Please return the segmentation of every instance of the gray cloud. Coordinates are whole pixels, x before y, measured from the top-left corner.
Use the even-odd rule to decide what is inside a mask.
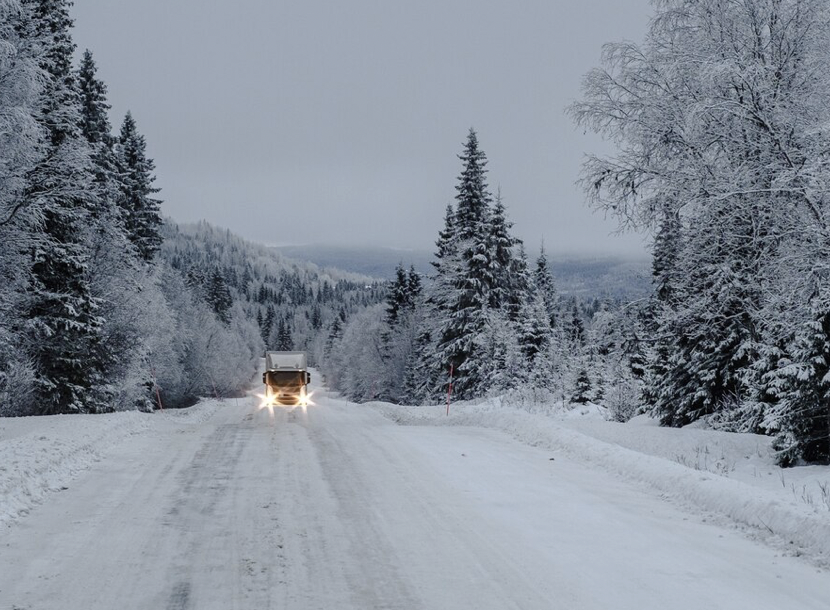
[[[597,62],[604,41],[641,38],[647,24],[648,0],[623,3],[615,0],[498,2],[446,0],[395,1],[241,0],[232,3],[201,0],[75,0],[75,43],[94,52],[101,76],[109,86],[115,124],[128,108],[133,110],[157,164],[165,213],[182,222],[204,218],[260,242],[281,243],[331,242],[430,248],[442,221],[444,206],[453,199],[459,152],[469,126],[474,126],[490,159],[490,186],[500,185],[517,233],[534,248],[542,237],[551,251],[643,252],[642,236],[609,236],[617,224],[587,210],[575,184],[583,151],[601,148],[603,143],[576,130],[562,110],[578,96],[581,76]]]

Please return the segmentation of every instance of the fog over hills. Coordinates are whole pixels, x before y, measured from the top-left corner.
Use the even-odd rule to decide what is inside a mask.
[[[590,298],[619,298],[634,299],[648,294],[651,285],[650,264],[649,260],[609,256],[595,257],[574,255],[567,257],[549,257],[551,271],[562,294]],[[401,263],[407,268],[412,264],[420,274],[429,275],[435,271],[430,263],[433,259],[433,253],[429,251],[373,247],[318,245],[282,246],[274,248],[289,258],[309,261],[323,268],[334,268],[382,279],[392,279],[397,265]],[[531,254],[531,265],[536,256]]]

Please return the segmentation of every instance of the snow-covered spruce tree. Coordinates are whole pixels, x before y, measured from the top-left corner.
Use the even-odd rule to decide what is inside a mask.
[[[520,309],[517,321],[517,340],[522,352],[522,362],[514,374],[524,382],[533,402],[547,402],[556,387],[557,379],[554,356],[556,337],[550,323],[550,318],[542,292],[536,286],[534,290],[528,294]]]
[[[458,241],[456,235],[456,212],[452,204],[448,204],[446,208],[444,219],[444,227],[439,233],[438,239],[436,243],[437,250],[435,256],[436,260],[431,262],[437,273],[441,274],[442,264],[446,261],[451,260],[458,252]]]
[[[343,388],[342,382],[347,377],[347,370],[349,363],[344,359],[343,352],[340,347],[344,334],[344,328],[345,324],[339,315],[334,317],[329,326],[324,342],[322,353],[322,363],[326,372],[326,384],[330,389],[339,390]]]
[[[424,313],[415,332],[415,354],[407,370],[404,383],[406,396],[416,402],[425,403],[439,398],[448,374],[442,357],[437,348],[440,335],[440,312],[445,311],[448,305],[448,300],[452,287],[451,278],[460,272],[461,267],[457,241],[455,233],[456,215],[455,208],[449,203],[446,208],[443,227],[436,242],[435,260],[431,262],[435,270],[434,280],[426,294],[421,306]]]
[[[527,368],[531,370],[536,367],[536,360],[539,355],[548,352],[552,338],[552,330],[549,315],[547,311],[542,293],[538,289],[531,293],[522,305],[517,321],[518,331],[518,341],[525,359]]]
[[[517,258],[516,250],[522,241],[510,234],[512,223],[507,218],[499,187],[494,205],[489,216],[486,241],[490,269],[489,308],[494,309],[507,308],[514,318],[529,289],[529,279],[526,260]]]
[[[830,409],[827,404],[830,393],[830,270],[830,262],[825,255],[830,243],[825,236],[815,232],[805,238],[804,250],[813,251],[813,256],[786,258],[781,263],[787,267],[782,274],[784,287],[779,293],[780,299],[770,304],[771,309],[782,309],[789,314],[788,324],[780,323],[768,330],[777,341],[763,356],[759,370],[762,384],[758,399],[765,402],[764,417],[761,427],[776,436],[773,445],[778,452],[778,462],[788,467],[804,461],[829,462],[830,458]],[[779,347],[786,339],[786,353]],[[798,309],[791,301],[803,305]]]
[[[581,368],[578,372],[570,398],[570,402],[577,404],[584,404],[591,401],[593,393],[590,378],[586,368]]]
[[[205,286],[205,298],[208,303],[216,314],[218,319],[224,323],[229,325],[230,319],[230,310],[233,304],[233,300],[222,272],[217,267],[211,274]]]
[[[390,286],[386,301],[387,305],[386,310],[386,321],[388,325],[393,326],[397,323],[398,318],[402,310],[406,308],[410,302],[409,287],[409,281],[401,261],[395,269],[396,276]]]
[[[674,303],[674,290],[680,283],[678,263],[678,254],[683,244],[681,229],[681,222],[678,210],[667,202],[662,205],[657,222],[657,230],[653,240],[652,273],[654,288],[654,296],[661,303],[670,306]]]
[[[291,351],[293,348],[293,341],[290,323],[286,320],[280,320],[280,323],[278,327],[277,346],[277,350],[282,351]]]
[[[679,263],[685,280],[678,289],[677,300],[670,310],[662,310],[666,317],[660,337],[672,337],[673,343],[665,348],[668,353],[664,374],[658,379],[655,411],[665,424],[680,426],[723,409],[734,408],[734,403],[750,397],[752,389],[744,383],[757,356],[754,339],[758,336],[758,320],[755,316],[763,298],[762,287],[755,279],[760,276],[765,251],[753,242],[753,233],[762,226],[748,211],[733,205],[721,212],[714,204],[706,210],[716,210],[716,217],[687,231],[689,245],[693,244],[697,256],[694,267],[685,259]],[[726,234],[711,231],[710,226],[720,220],[730,229]],[[734,212],[739,218],[725,218],[726,214]]]
[[[396,269],[396,276],[389,286],[387,294],[383,329],[381,335],[382,366],[373,385],[372,398],[400,403],[408,397],[406,386],[407,372],[415,363],[416,330],[420,316],[417,309],[425,304],[421,303],[421,281],[413,266],[407,274],[401,262]]]
[[[411,264],[407,277],[407,292],[408,298],[407,305],[413,307],[414,305],[420,297],[423,287],[421,277],[418,272],[416,272],[414,265]]]
[[[464,165],[456,187],[456,205],[451,233],[453,242],[448,247],[449,256],[441,260],[433,294],[440,322],[438,330],[436,348],[438,356],[437,363],[440,370],[448,372],[451,367],[455,378],[455,391],[460,398],[470,398],[481,392],[484,381],[479,370],[481,364],[476,357],[475,336],[484,330],[493,282],[493,273],[488,246],[491,197],[486,184],[486,156],[479,146],[476,132],[470,129],[463,153],[459,157]],[[441,374],[435,371],[439,379]]]
[[[71,65],[73,46],[69,31],[71,23],[66,0],[33,0],[27,4],[32,8],[32,27],[29,33],[43,48],[39,63],[48,76],[40,101],[38,118],[44,130],[43,155],[28,175],[25,196],[28,205],[41,210],[43,218],[43,233],[31,252],[30,282],[27,290],[30,296],[26,305],[27,351],[35,362],[39,384],[37,395],[39,412],[46,413],[95,411],[102,407],[94,398],[93,388],[102,381],[100,363],[98,358],[102,321],[98,315],[99,302],[92,296],[89,277],[89,248],[85,238],[91,211],[97,206],[89,147],[80,131],[80,106]]]
[[[778,462],[785,466],[794,465],[802,461],[827,463],[830,459],[830,389],[830,307],[825,303],[816,308],[814,303],[814,319],[805,323],[798,333],[792,351],[792,360],[784,361],[780,370],[776,372],[777,376],[789,380],[779,396],[780,402],[768,413],[766,425],[777,433],[773,446],[778,453]]]
[[[111,107],[107,100],[107,87],[97,76],[97,66],[93,58],[91,51],[87,49],[83,55],[77,76],[78,85],[81,102],[81,131],[90,143],[107,143],[112,141],[111,127],[108,114]]]
[[[111,231],[117,230],[123,232],[123,220],[120,206],[117,205],[120,194],[118,186],[118,166],[114,148],[115,140],[112,135],[108,113],[111,107],[108,102],[106,84],[97,77],[97,66],[90,51],[86,49],[76,76],[81,105],[80,128],[91,149],[94,166],[94,182],[97,190],[99,207],[93,210],[93,215],[105,217],[102,224]]]
[[[656,381],[658,408],[665,424],[681,425],[708,413],[731,409],[758,394],[751,384],[758,359],[778,340],[765,334],[777,325],[763,316],[774,311],[766,305],[782,288],[776,274],[782,256],[802,252],[811,233],[827,234],[828,154],[826,147],[830,83],[827,52],[830,30],[827,3],[819,0],[757,0],[730,4],[715,0],[663,0],[658,4],[644,45],[625,43],[606,45],[602,69],[591,71],[584,84],[585,99],[570,108],[576,121],[620,142],[620,152],[612,158],[591,157],[584,167],[585,188],[596,207],[617,213],[624,225],[656,227],[669,201],[682,227],[683,243],[677,245],[676,306],[659,311],[661,336],[667,338],[669,365]],[[773,315],[792,316],[794,311],[777,310]]]
[[[504,208],[500,201],[493,207],[486,181],[486,156],[480,148],[475,131],[471,129],[460,158],[464,166],[456,187],[456,205],[447,207],[444,227],[438,236],[435,265],[436,273],[424,301],[424,311],[415,335],[417,357],[413,359],[406,376],[406,391],[416,400],[424,402],[440,398],[446,390],[449,375],[452,370],[456,395],[462,399],[485,394],[489,388],[486,357],[480,350],[492,332],[492,311],[502,311],[514,319],[529,283],[526,261],[514,251],[521,243],[510,235]]]
[[[151,196],[159,191],[153,186],[155,166],[153,160],[146,156],[146,140],[137,130],[137,124],[129,111],[122,124],[116,148],[121,194],[121,203],[124,208],[125,224],[128,237],[136,248],[141,259],[148,262],[152,261],[162,241],[160,231],[162,223],[160,212],[160,201]]]
[[[476,132],[471,128],[464,146],[464,151],[457,157],[463,162],[463,169],[456,186],[456,208],[453,217],[453,236],[466,257],[472,257],[476,247],[481,245],[489,215],[492,198],[486,182],[486,171],[487,159],[484,151],[480,149]],[[480,266],[485,261],[477,261]]]
[[[326,341],[326,355],[330,354],[338,341],[342,340],[343,332],[343,322],[340,316],[336,316],[333,320],[329,329]]]
[[[101,399],[116,408],[130,408],[137,403],[143,409],[150,397],[137,396],[135,379],[139,372],[144,375],[143,386],[150,387],[152,375],[143,358],[148,339],[146,328],[137,322],[145,318],[142,308],[157,311],[164,305],[151,303],[156,298],[163,299],[157,288],[148,285],[154,271],[139,264],[137,250],[128,238],[126,232],[119,171],[108,112],[107,87],[97,76],[97,68],[91,52],[86,50],[76,76],[81,103],[80,128],[92,152],[96,205],[91,211],[91,221],[87,229],[87,239],[91,248],[90,279],[92,294],[102,303],[99,312],[103,322],[100,354],[105,385],[100,389]],[[140,291],[142,299],[136,298]]]
[[[570,342],[575,346],[583,349],[585,345],[585,325],[577,302],[574,298],[571,304],[571,310],[567,321],[566,330]]]
[[[405,310],[399,319],[394,331],[389,335],[385,345],[385,371],[386,379],[382,394],[378,393],[378,397],[397,403],[407,403],[411,398],[408,385],[408,375],[417,361],[419,344],[418,330],[423,327],[423,318],[427,310],[423,306],[422,296],[417,295],[414,300],[412,307]]]
[[[558,322],[557,318],[559,310],[559,298],[554,279],[551,273],[544,245],[543,243],[540,248],[540,254],[536,261],[536,265],[533,272],[533,280],[535,284],[536,290],[542,299],[546,313],[547,312],[550,326],[555,327]]]
[[[652,280],[653,290],[646,313],[647,319],[647,328],[652,338],[644,349],[643,388],[643,400],[652,410],[657,405],[659,394],[659,385],[668,372],[667,364],[677,341],[669,322],[676,310],[676,301],[678,288],[681,284],[678,262],[678,252],[683,246],[682,228],[678,210],[668,202],[664,202],[661,208],[652,249]]]

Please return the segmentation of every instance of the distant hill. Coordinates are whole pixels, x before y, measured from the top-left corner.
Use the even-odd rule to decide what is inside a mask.
[[[420,274],[429,274],[433,272],[433,268],[429,263],[432,259],[432,253],[426,251],[410,250],[376,247],[356,247],[321,245],[308,245],[304,246],[282,246],[273,248],[285,256],[293,259],[309,261],[321,268],[337,269],[380,279],[393,279],[396,266],[401,261],[407,269],[412,264]]]
[[[577,296],[581,298],[612,298],[633,299],[648,295],[651,286],[650,265],[648,261],[618,257],[587,257],[573,256],[554,259],[550,261],[551,270],[561,294]],[[336,269],[381,279],[392,279],[399,261],[407,268],[412,264],[420,274],[429,275],[435,271],[430,263],[433,259],[433,254],[427,251],[372,247],[357,247],[318,245],[276,247],[279,252],[290,258],[309,261],[324,269]]]
[[[550,260],[550,265],[552,274],[561,293],[586,298],[609,298],[629,300],[645,297],[651,290],[651,263],[648,261],[618,257],[574,257]]]

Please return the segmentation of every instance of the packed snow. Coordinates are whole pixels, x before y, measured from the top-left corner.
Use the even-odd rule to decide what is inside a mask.
[[[26,515],[35,506],[46,500],[53,493],[66,490],[69,484],[93,465],[119,449],[131,436],[153,434],[162,426],[178,422],[182,424],[197,424],[210,417],[220,403],[214,400],[205,400],[195,408],[160,412],[154,415],[132,411],[93,416],[59,415],[43,417],[0,418],[0,526]]]
[[[640,417],[625,425],[603,421],[601,408],[533,413],[496,402],[453,404],[448,418],[443,407],[400,407],[383,403],[359,405],[318,389],[309,409],[259,410],[257,398],[206,401],[181,412],[11,419],[0,421],[0,462],[8,466],[2,473],[0,607],[41,608],[334,608],[624,608],[820,610],[830,603],[826,572],[830,510],[786,494],[763,438],[693,429],[665,430]],[[786,483],[819,481],[830,469],[785,470]]]
[[[371,403],[372,407],[399,423],[409,425],[474,426],[499,430],[526,444],[546,449],[601,468],[617,476],[642,484],[667,498],[693,509],[747,528],[748,533],[793,555],[805,555],[818,565],[830,566],[830,467],[816,465],[784,469],[775,464],[768,436],[728,433],[691,426],[681,429],[659,427],[656,421],[642,415],[625,424],[604,420],[605,410],[593,404],[572,409],[536,407],[536,412],[510,405],[509,400],[492,400],[477,404],[453,404],[448,417],[443,405],[431,407],[404,407],[383,403]]]

